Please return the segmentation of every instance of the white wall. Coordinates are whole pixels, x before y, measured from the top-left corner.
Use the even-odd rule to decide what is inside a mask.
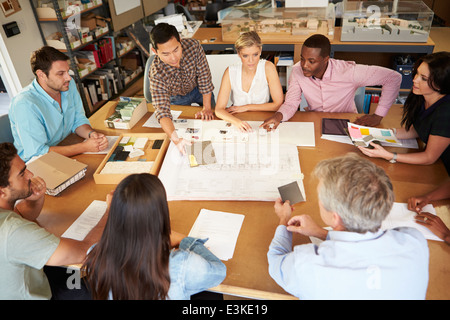
[[[27,0],[19,0],[22,10],[6,18],[1,10],[0,13],[0,25],[15,21],[17,22],[20,30],[20,34],[7,38],[5,33],[3,27],[0,27],[0,63],[5,77],[3,80],[8,82],[10,93],[13,97],[23,87],[27,86],[34,78],[33,74],[30,67],[30,58],[31,52],[43,46],[43,42],[39,31],[38,26],[29,1]]]

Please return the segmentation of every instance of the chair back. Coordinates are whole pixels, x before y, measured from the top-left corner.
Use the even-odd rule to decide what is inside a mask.
[[[5,114],[0,116],[0,143],[9,142],[13,143],[14,139],[12,133],[8,114]]]
[[[150,94],[150,88],[149,73],[150,67],[155,56],[153,53],[147,60],[145,67],[143,89],[144,96],[149,104],[150,103],[152,102],[151,92]]]
[[[206,55],[211,74],[214,87],[214,92],[213,90],[215,101],[217,102],[218,95],[220,88],[223,75],[227,67],[233,64],[240,62],[240,57],[236,54],[215,54],[210,55]],[[227,106],[231,106],[231,100],[229,99]]]

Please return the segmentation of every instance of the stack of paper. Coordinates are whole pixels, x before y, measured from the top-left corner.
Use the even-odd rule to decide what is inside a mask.
[[[199,214],[188,236],[203,239],[208,239],[205,245],[209,250],[221,260],[225,261],[231,259],[233,256],[239,233],[244,219],[244,215],[202,209]]]

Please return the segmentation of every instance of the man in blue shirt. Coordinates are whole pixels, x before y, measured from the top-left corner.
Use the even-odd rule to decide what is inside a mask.
[[[12,101],[9,115],[14,142],[20,156],[25,162],[33,157],[53,151],[69,157],[78,154],[86,152],[96,152],[104,149],[109,145],[104,135],[94,131],[85,115],[81,99],[74,81],[69,74],[69,58],[58,50],[48,46],[44,46],[34,52],[31,57],[31,64],[32,70],[36,77],[31,84],[24,88]],[[56,146],[72,132],[87,140],[83,142],[67,146]]]
[[[302,299],[425,299],[428,282],[428,268],[429,254],[427,242],[418,230],[405,227],[382,231],[379,226],[391,210],[394,200],[392,184],[384,171],[369,161],[352,153],[346,156],[322,161],[317,165],[314,173],[319,180],[318,193],[320,215],[324,223],[333,229],[329,231],[319,226],[308,214],[291,217],[292,208],[287,200],[284,204],[279,198],[275,204],[275,211],[280,220],[268,252],[269,272],[273,279],[288,292]],[[325,240],[318,245],[314,244],[297,245],[292,250],[292,232]]]

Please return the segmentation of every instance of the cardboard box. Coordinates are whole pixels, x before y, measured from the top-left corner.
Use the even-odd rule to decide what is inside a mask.
[[[146,16],[150,15],[163,8],[167,6],[168,2],[168,0],[142,0],[142,5],[144,13],[144,16]]]
[[[139,52],[137,52],[133,51],[126,55],[127,56],[122,57],[121,64],[124,67],[129,70],[136,70],[141,66],[142,66],[141,60]]]
[[[85,27],[89,28],[90,32],[91,31],[98,27],[97,26],[96,20],[96,16],[93,12],[81,16],[81,22],[80,20],[81,27]]]
[[[119,122],[111,121],[107,120],[115,113],[115,108],[111,108],[111,112],[107,116],[107,117],[104,122],[106,127],[116,129],[131,129],[147,112],[147,107],[146,100],[144,99],[143,98],[139,105],[135,108],[133,112],[130,120]],[[112,102],[114,103],[118,104],[118,102]]]
[[[122,173],[102,173],[103,170],[108,162],[117,162],[119,166],[125,162],[129,163],[133,161],[133,165],[139,166],[139,164],[148,165],[152,162],[151,167],[147,173],[155,175],[158,174],[170,141],[165,133],[130,133],[121,135],[111,149],[99,166],[93,175],[94,179],[97,184],[118,184],[122,179],[134,172]],[[148,139],[143,148],[137,148],[143,151],[143,155],[132,158],[128,157],[123,161],[113,161],[112,157],[114,153],[118,151],[116,147],[134,146],[130,141],[140,138],[146,138]],[[157,144],[158,139],[163,141],[159,148],[153,149],[154,144]],[[130,140],[125,145],[121,142],[129,138]]]
[[[27,163],[27,167],[35,176],[39,176],[46,182],[47,190],[47,194],[54,196],[56,196],[68,187],[85,176],[87,165],[76,160],[51,151],[34,160]]]

